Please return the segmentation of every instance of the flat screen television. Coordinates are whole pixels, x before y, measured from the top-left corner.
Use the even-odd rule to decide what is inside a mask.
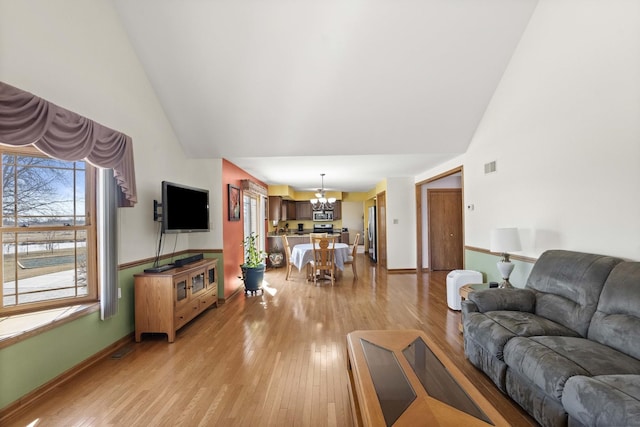
[[[165,233],[184,233],[209,231],[209,194],[208,190],[196,188],[165,181],[162,181],[162,231]]]

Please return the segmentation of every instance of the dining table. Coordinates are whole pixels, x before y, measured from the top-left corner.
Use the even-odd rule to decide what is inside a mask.
[[[296,244],[292,249],[291,258],[291,262],[300,272],[309,263],[313,260],[313,244],[311,243]],[[348,259],[350,252],[349,245],[345,243],[335,243],[335,265],[340,271],[344,270],[344,264]]]

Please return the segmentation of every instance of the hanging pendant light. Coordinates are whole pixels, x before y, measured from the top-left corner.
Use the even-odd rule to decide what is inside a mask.
[[[324,178],[325,174],[323,173],[319,175],[321,175],[322,183],[321,188],[315,194],[315,198],[312,198],[310,201],[313,210],[319,211],[324,210],[332,210],[336,201],[335,197],[326,198],[325,194],[324,185]]]

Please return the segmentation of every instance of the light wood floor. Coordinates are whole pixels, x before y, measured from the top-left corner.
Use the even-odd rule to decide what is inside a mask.
[[[241,293],[216,309],[209,309],[178,332],[175,343],[169,345],[164,334],[144,335],[141,343],[127,345],[131,351],[119,359],[106,358],[48,394],[10,421],[14,426],[352,426],[346,369],[346,334],[352,330],[413,328],[423,330],[438,344],[514,426],[531,426],[536,424],[464,358],[462,339],[458,329],[460,314],[446,308],[446,271],[427,274],[388,274],[363,256],[358,254],[359,280],[354,281],[351,270],[347,269],[333,288],[330,284],[313,285],[294,270],[293,280],[284,281],[284,268],[267,271],[268,290],[264,295],[246,296]]]

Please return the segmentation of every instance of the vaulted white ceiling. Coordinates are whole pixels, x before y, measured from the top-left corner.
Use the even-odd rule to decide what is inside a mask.
[[[535,0],[121,0],[114,0],[122,22],[188,158],[226,158],[268,184],[288,184],[299,190],[312,190],[320,186],[320,173],[326,173],[325,188],[343,191],[368,191],[384,178],[413,176],[465,152],[536,5]]]

